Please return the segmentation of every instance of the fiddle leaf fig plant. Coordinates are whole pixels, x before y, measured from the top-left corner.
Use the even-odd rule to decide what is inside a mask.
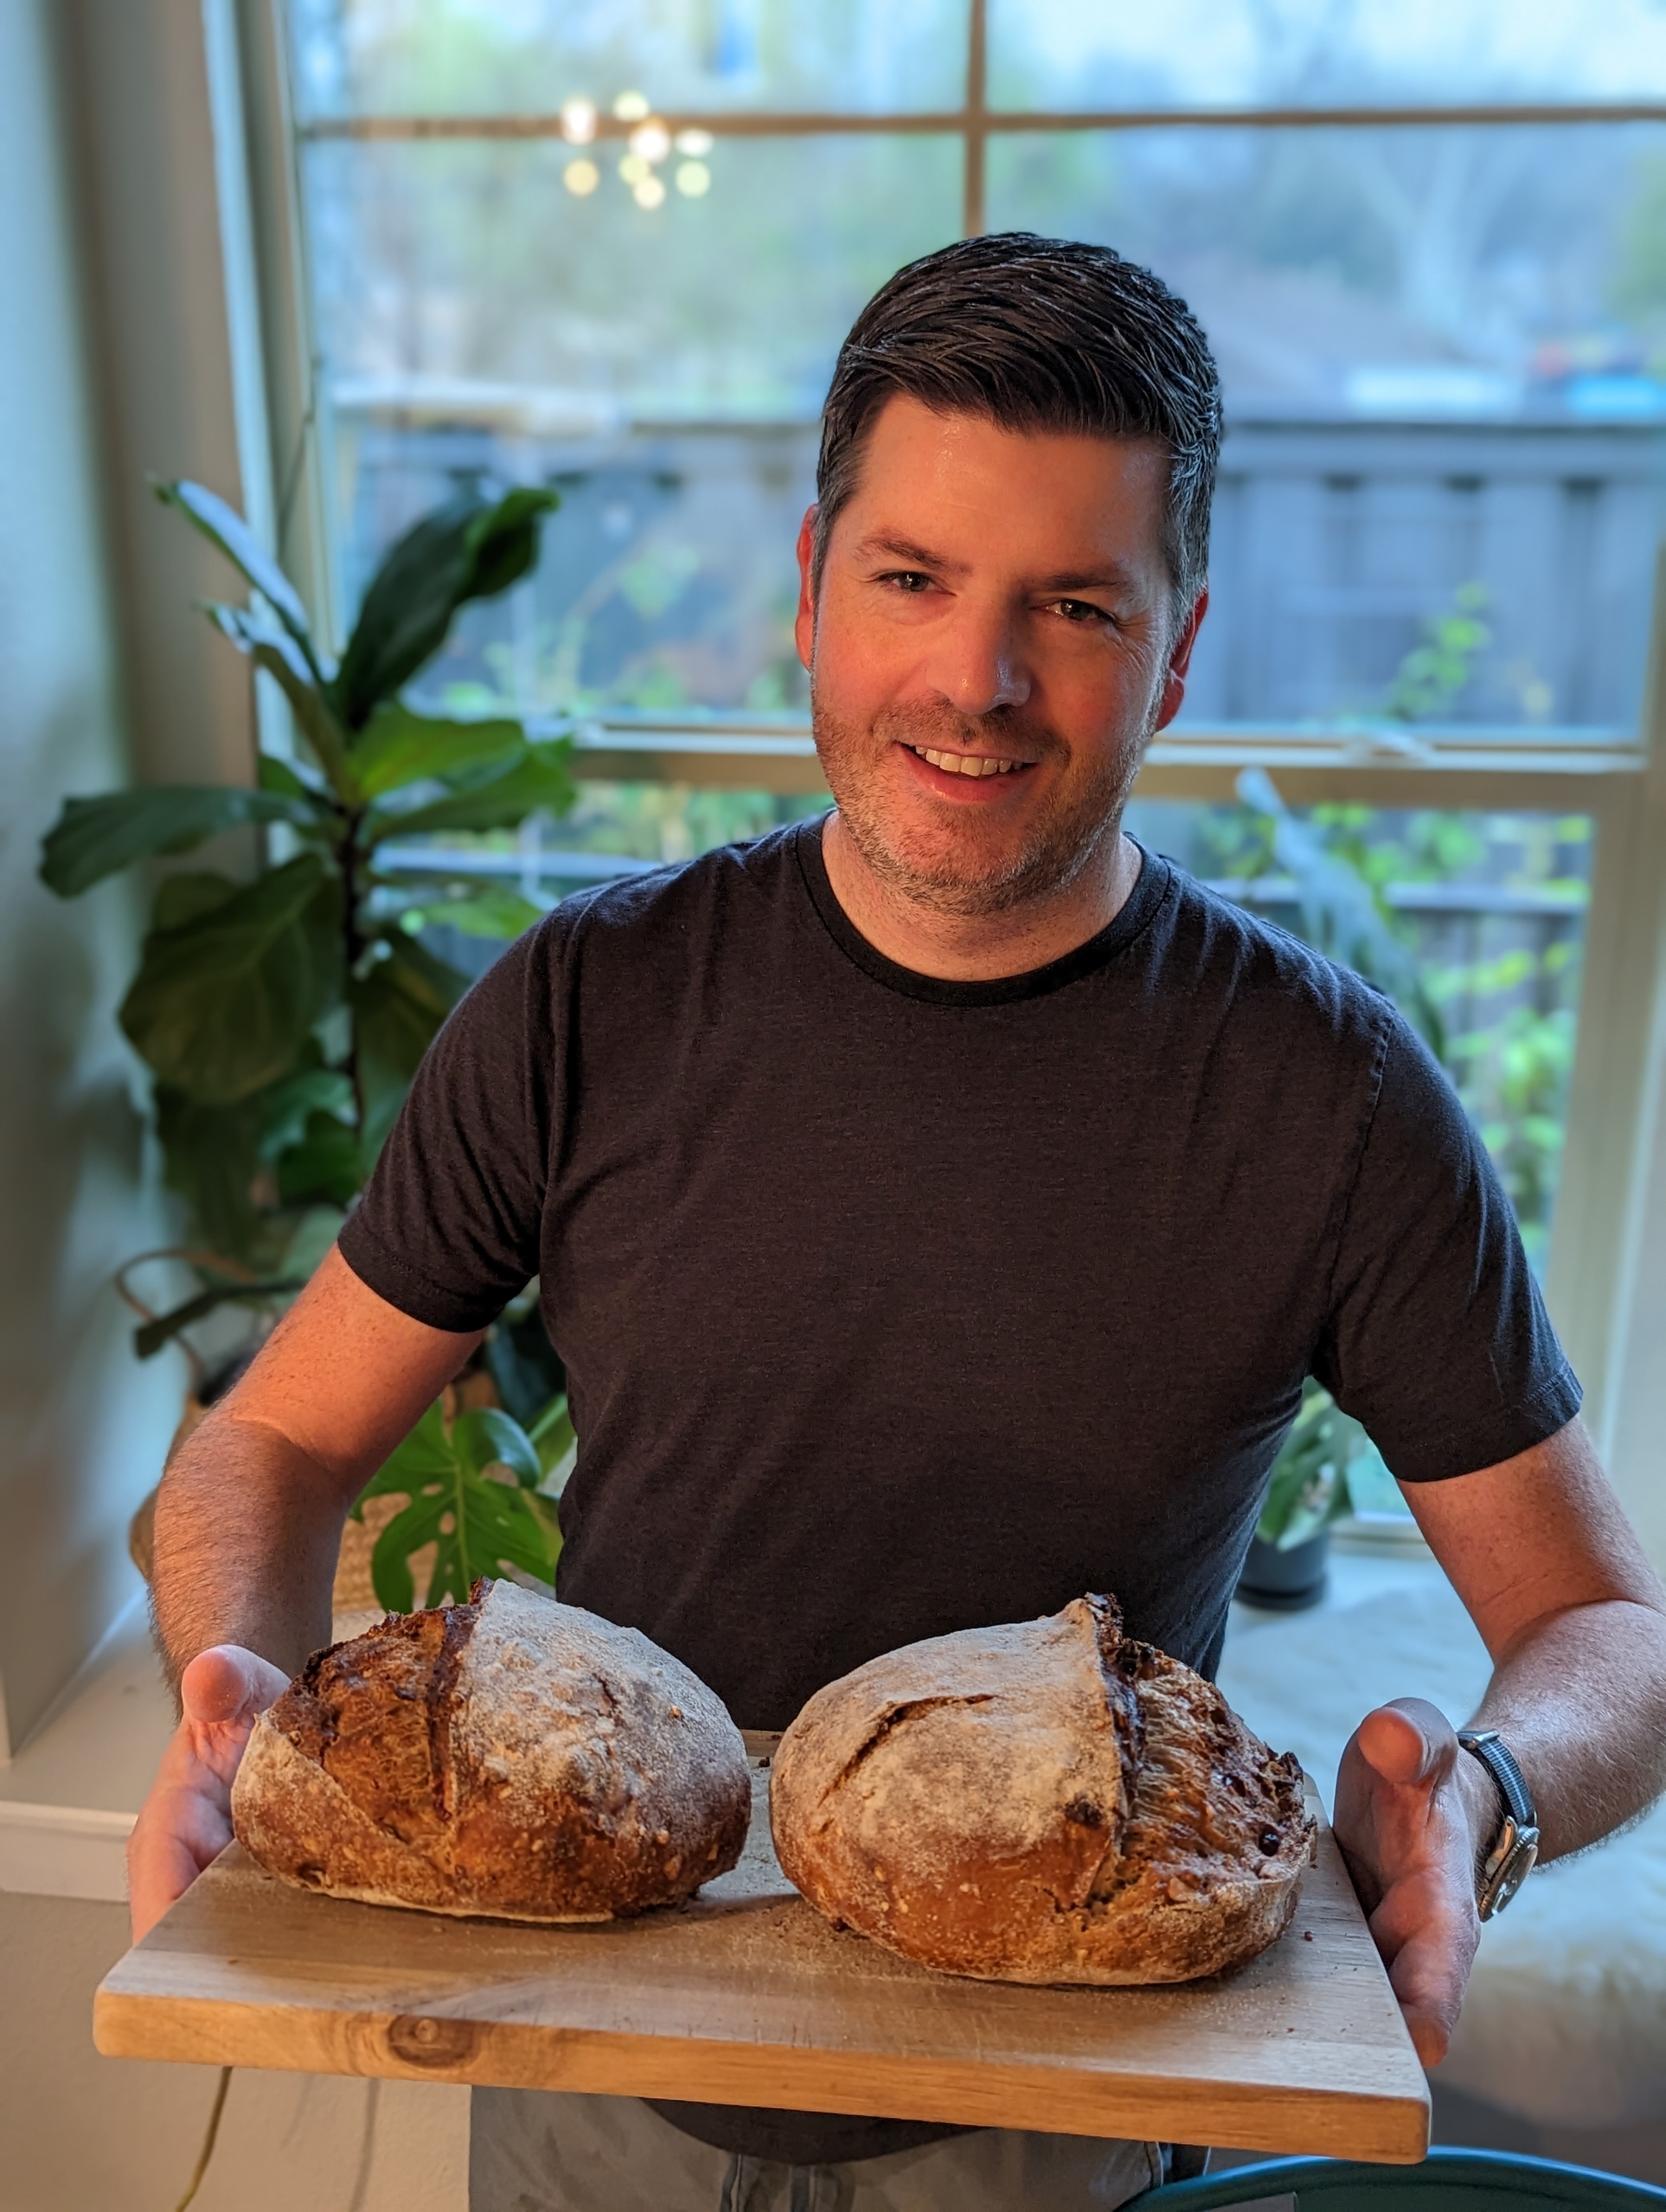
[[[135,1332],[141,1358],[228,1301],[273,1311],[302,1288],[371,1170],[423,1055],[466,981],[421,944],[417,933],[434,918],[483,936],[514,936],[538,918],[531,902],[496,888],[459,896],[445,867],[432,881],[383,864],[389,842],[514,828],[535,811],[564,812],[574,799],[567,738],[536,739],[518,719],[459,720],[423,712],[401,695],[440,651],[461,607],[505,591],[532,568],[553,491],[465,492],[423,519],[394,546],[371,581],[338,664],[314,640],[301,597],[232,508],[198,484],[167,483],[156,495],[219,550],[255,594],[247,605],[212,604],[204,611],[228,641],[280,686],[292,712],[300,757],[261,752],[252,787],[159,787],[70,799],[44,843],[40,874],[67,899],[141,860],[190,853],[221,832],[251,826],[281,832],[286,845],[251,882],[208,869],[170,873],[160,883],[120,1024],[154,1075],[154,1113],[168,1183],[185,1203],[198,1291]],[[554,1504],[537,1486],[555,1478],[574,1445],[561,1370],[535,1317],[521,1315],[487,1357],[532,1433],[502,1409],[434,1405],[371,1481],[353,1511],[377,1496],[404,1500],[373,1547],[372,1579],[384,1605],[407,1611],[416,1600],[412,1555],[435,1547],[427,1603],[464,1599],[475,1579],[509,1565],[548,1582],[561,1542]]]
[[[228,641],[278,684],[292,711],[299,757],[262,752],[253,787],[155,787],[70,799],[44,842],[40,874],[53,892],[71,898],[137,861],[189,853],[220,833],[252,824],[283,835],[283,852],[251,882],[210,871],[171,873],[161,883],[120,1023],[155,1077],[155,1115],[168,1183],[186,1203],[192,1245],[227,1263],[222,1279],[199,1267],[203,1291],[145,1330],[147,1356],[220,1297],[248,1299],[251,1278],[289,1287],[295,1237],[316,1245],[319,1208],[345,1209],[368,1174],[420,1059],[466,980],[417,941],[431,911],[484,934],[517,934],[538,910],[510,895],[458,901],[449,886],[379,864],[389,842],[514,828],[535,811],[563,812],[574,799],[567,738],[538,739],[517,719],[467,720],[422,712],[401,695],[440,650],[464,605],[502,592],[530,570],[556,494],[544,489],[464,492],[417,522],[393,547],[372,580],[338,664],[316,641],[299,593],[233,508],[199,484],[158,483],[155,495],[222,553],[254,593],[247,605],[211,604],[204,611]]]

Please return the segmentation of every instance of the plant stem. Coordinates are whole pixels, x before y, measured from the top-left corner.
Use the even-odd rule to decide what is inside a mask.
[[[340,851],[344,892],[344,951],[348,991],[347,1002],[349,1032],[347,1071],[353,1094],[356,1127],[362,1143],[365,1125],[365,1100],[360,1064],[356,1018],[353,1011],[351,992],[356,965],[365,949],[365,940],[359,928],[359,908],[361,896],[361,871],[368,857],[357,842],[364,810],[356,807],[349,812],[347,830]]]

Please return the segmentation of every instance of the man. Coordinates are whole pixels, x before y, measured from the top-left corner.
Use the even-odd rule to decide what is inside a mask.
[[[350,1500],[532,1274],[569,1370],[581,1451],[564,1504],[561,1595],[645,1631],[696,1668],[747,1727],[781,1728],[822,1682],[912,1638],[1052,1611],[1087,1588],[1114,1590],[1134,1633],[1209,1669],[1268,1469],[1310,1370],[1371,1431],[1490,1648],[1497,1670],[1475,1725],[1498,1732],[1531,1787],[1547,1856],[1581,1848],[1637,1812],[1666,1784],[1666,1601],[1604,1483],[1499,1185],[1443,1078],[1387,1001],[1129,842],[1120,820],[1145,744],[1177,712],[1203,609],[1219,390],[1201,331],[1158,280],[1105,251],[1018,235],[970,240],[906,268],[869,304],[840,356],[825,416],[818,505],[805,520],[799,634],[834,811],[821,822],[566,902],[491,970],[437,1040],[362,1206],[250,1374],[173,1460],[157,1510],[156,1617],[185,1715],[131,1851],[136,1926],[143,1929],[227,1838],[226,1791],[252,1714],[328,1634],[331,1561]],[[479,2094],[472,2183],[481,2212],[834,2203],[861,2208],[1114,2205],[1152,2178],[1152,2147],[720,2108]],[[1465,1750],[1433,1707],[1408,1699],[1365,1717],[1344,1759],[1335,1819],[1420,2053],[1443,2055],[1477,1939],[1477,1874],[1505,1828],[1496,1753]]]

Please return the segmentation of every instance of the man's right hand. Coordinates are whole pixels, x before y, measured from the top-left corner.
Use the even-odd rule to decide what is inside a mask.
[[[256,1717],[284,1691],[289,1679],[280,1669],[253,1652],[235,1645],[219,1645],[202,1652],[189,1662],[180,1679],[182,1717],[131,1835],[126,1852],[133,1937],[137,1942],[232,1838],[230,1798],[232,1783]]]

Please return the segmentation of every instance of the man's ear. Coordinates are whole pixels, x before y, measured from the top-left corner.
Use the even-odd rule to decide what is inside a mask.
[[[796,551],[800,579],[800,587],[794,627],[795,643],[800,661],[806,670],[812,668],[816,617],[814,565],[815,529],[818,509],[813,503],[806,512],[798,537]]]
[[[1155,726],[1158,730],[1167,726],[1177,716],[1183,701],[1186,678],[1197,635],[1210,601],[1207,586],[1194,603],[1170,651],[1160,708]]]

